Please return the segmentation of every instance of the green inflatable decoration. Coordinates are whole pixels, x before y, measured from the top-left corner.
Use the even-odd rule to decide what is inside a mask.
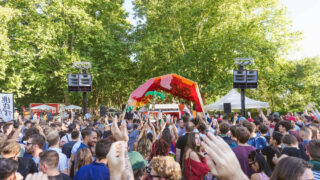
[[[144,95],[146,96],[150,95],[154,97],[158,96],[163,100],[165,98],[163,94],[161,92],[153,91],[149,91]]]

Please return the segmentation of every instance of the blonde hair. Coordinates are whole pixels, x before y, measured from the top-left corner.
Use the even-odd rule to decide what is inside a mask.
[[[180,166],[172,157],[168,156],[156,156],[151,160],[150,165],[155,172],[160,176],[168,180],[180,180],[181,178],[181,171]]]
[[[21,150],[21,147],[18,142],[15,141],[17,140],[8,140],[6,141],[5,141],[1,147],[1,153],[6,154],[19,154]]]
[[[140,140],[139,140],[137,144],[136,151],[140,153],[144,158],[145,159],[146,159],[150,156],[152,149],[152,144],[151,140],[146,136],[148,135],[143,136]]]
[[[39,161],[41,164],[45,164],[49,167],[52,168],[56,168],[58,167],[59,157],[57,152],[53,150],[47,150],[45,151],[40,153],[39,155],[40,159]]]
[[[91,153],[89,149],[87,148],[83,148],[81,149],[76,153],[74,161],[74,176],[76,173],[82,166],[90,164],[93,162],[93,158]]]
[[[54,145],[58,143],[60,137],[58,131],[49,131],[46,137],[49,144],[49,146],[50,146]]]

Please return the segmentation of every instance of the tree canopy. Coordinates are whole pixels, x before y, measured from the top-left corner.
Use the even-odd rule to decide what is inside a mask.
[[[198,82],[205,103],[210,103],[227,93],[232,87],[232,71],[237,68],[234,64],[234,58],[252,57],[256,61],[247,69],[255,69],[259,71],[259,84],[257,90],[247,90],[247,96],[268,102],[274,110],[300,110],[307,103],[313,101],[320,103],[319,78],[319,58],[307,58],[300,60],[290,61],[286,59],[287,52],[300,37],[300,32],[293,31],[285,9],[278,0],[219,0],[215,1],[205,0],[169,0],[159,1],[135,0],[135,14],[137,18],[142,17],[147,20],[134,27],[126,20],[127,14],[123,8],[123,0],[17,0],[7,1],[0,1],[0,88],[2,92],[11,92],[15,94],[16,104],[21,105],[27,105],[32,102],[49,102],[81,104],[81,93],[67,92],[67,74],[79,72],[71,67],[73,62],[80,61],[87,61],[92,63],[92,67],[88,72],[92,74],[93,80],[92,92],[89,93],[89,106],[96,107],[103,105],[120,107],[126,101],[133,90],[150,78],[164,74],[175,73]]]

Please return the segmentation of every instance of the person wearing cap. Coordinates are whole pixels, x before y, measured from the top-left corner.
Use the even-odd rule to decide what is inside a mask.
[[[298,130],[301,128],[297,125],[296,124],[296,118],[293,116],[289,116],[291,117],[286,118],[286,120],[290,120],[292,124],[293,128],[291,129]]]
[[[239,121],[241,125],[241,121],[242,122],[246,120],[246,118],[242,116],[242,117],[239,118]]]
[[[147,161],[146,161],[140,153],[136,151],[132,151],[128,153],[134,176],[134,179],[145,179],[145,178],[147,174],[146,168],[148,165]]]
[[[299,134],[299,130],[297,129],[301,129],[295,124],[296,122],[296,118],[293,116],[291,116],[285,120],[290,121],[291,125],[291,129],[287,132],[290,134],[294,135],[297,139],[299,143],[303,141],[302,140]]]

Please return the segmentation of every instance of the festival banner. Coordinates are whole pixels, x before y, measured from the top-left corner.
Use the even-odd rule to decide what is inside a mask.
[[[14,119],[14,109],[13,94],[7,93],[0,93],[0,118],[2,118],[4,122],[10,121]]]

